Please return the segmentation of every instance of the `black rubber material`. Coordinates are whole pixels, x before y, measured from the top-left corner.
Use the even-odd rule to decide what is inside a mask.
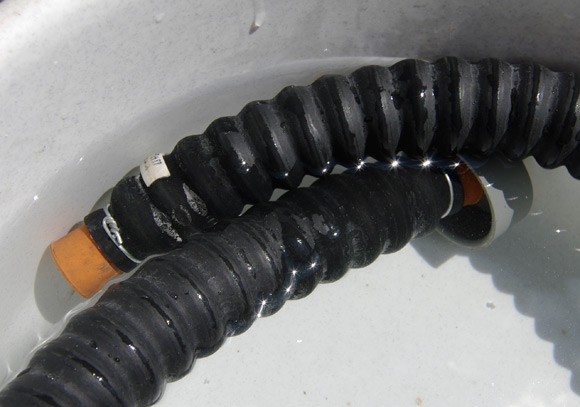
[[[61,335],[36,352],[27,368],[0,393],[0,405],[4,407],[37,406],[141,406],[153,404],[160,395],[166,380],[175,380],[188,372],[196,358],[210,354],[220,346],[226,336],[238,334],[248,328],[256,318],[271,315],[289,299],[307,296],[320,281],[338,280],[349,268],[366,266],[380,254],[393,252],[403,247],[412,238],[426,234],[434,228],[449,205],[449,187],[443,172],[402,168],[395,171],[366,167],[355,174],[334,175],[321,179],[310,187],[289,192],[276,202],[259,204],[239,218],[219,224],[210,232],[194,236],[181,248],[149,261],[129,279],[109,289],[95,305],[72,318]]]
[[[580,178],[580,89],[578,76],[570,73],[557,73],[535,64],[512,64],[492,59],[471,63],[450,56],[430,63],[417,60],[404,60],[390,67],[370,66],[361,68],[347,76],[325,76],[306,87],[288,86],[271,100],[251,102],[236,116],[216,119],[203,134],[183,138],[165,158],[171,176],[158,179],[147,188],[140,177],[124,179],[114,188],[110,210],[120,226],[125,248],[135,257],[140,258],[178,248],[193,235],[210,227],[220,218],[237,216],[245,205],[269,200],[274,187],[295,188],[306,173],[317,176],[327,174],[337,162],[352,168],[369,155],[380,161],[389,161],[402,151],[413,158],[436,154],[445,157],[453,157],[460,153],[484,158],[498,151],[515,161],[532,154],[543,167],[550,168],[565,165],[574,177]],[[93,236],[105,254],[120,268],[127,271],[136,266],[101,235]],[[89,216],[85,221],[91,230],[99,226],[103,216]]]
[[[448,57],[431,63],[413,60],[403,61],[391,67],[364,67],[348,76],[325,76],[308,87],[288,87],[271,101],[251,103],[236,117],[217,119],[204,134],[183,139],[165,159],[172,175],[146,187],[140,177],[122,180],[113,191],[110,209],[121,228],[125,245],[136,257],[173,250],[146,263],[133,278],[110,289],[94,307],[72,318],[62,335],[37,352],[26,369],[0,393],[0,406],[150,405],[159,397],[164,382],[185,375],[196,357],[212,353],[227,336],[246,330],[255,318],[273,313],[291,296],[297,298],[307,295],[319,281],[339,279],[348,268],[366,265],[382,252],[398,250],[412,238],[433,228],[447,208],[448,184],[442,175],[424,171],[418,175],[407,169],[389,173],[368,168],[358,174],[327,177],[309,189],[292,191],[279,202],[259,204],[240,219],[216,225],[211,233],[196,234],[215,225],[218,219],[239,213],[244,203],[264,202],[275,187],[296,188],[304,174],[325,175],[336,162],[355,167],[368,155],[387,162],[402,151],[411,156],[469,154],[483,157],[499,151],[514,161],[532,154],[546,169],[565,164],[573,177],[580,178],[579,87],[573,74],[555,73],[537,65],[513,65],[489,59],[474,64]],[[86,219],[99,223],[102,214]]]

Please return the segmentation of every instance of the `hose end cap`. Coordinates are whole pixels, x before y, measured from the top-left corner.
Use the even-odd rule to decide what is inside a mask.
[[[484,190],[476,174],[470,169],[466,163],[462,161],[456,170],[463,188],[464,194],[464,199],[463,206],[469,206],[477,204],[483,198],[484,194]]]
[[[91,237],[87,227],[83,225],[71,231],[67,235],[51,244],[50,249],[51,255],[55,263],[63,276],[75,291],[83,297],[90,298],[100,290],[109,281],[122,274],[103,254]]]

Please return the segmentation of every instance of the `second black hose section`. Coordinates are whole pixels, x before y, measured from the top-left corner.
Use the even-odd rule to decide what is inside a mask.
[[[500,151],[509,159],[519,160],[532,154],[543,167],[550,168],[565,165],[574,177],[580,178],[580,78],[572,73],[558,73],[535,64],[511,64],[491,58],[472,63],[448,56],[431,63],[418,60],[404,60],[390,67],[372,66],[363,67],[346,76],[330,75],[322,77],[309,86],[289,86],[271,100],[250,102],[237,116],[217,118],[203,134],[183,138],[171,153],[155,159],[162,161],[162,174],[125,178],[114,188],[111,200],[111,212],[117,221],[123,236],[124,247],[137,258],[168,251],[181,246],[191,235],[211,227],[217,219],[238,215],[246,204],[267,201],[275,187],[290,189],[298,186],[305,174],[320,176],[328,174],[337,162],[351,168],[358,166],[368,155],[380,161],[392,161],[401,151],[414,158],[436,154],[445,157],[468,154],[483,158]],[[85,218],[89,229],[105,253],[122,269],[132,269],[135,265],[119,252],[99,228],[104,215],[101,211]]]
[[[196,357],[205,356],[218,348],[226,336],[243,332],[256,318],[274,313],[290,298],[300,298],[310,293],[321,280],[332,281],[341,277],[349,268],[366,266],[382,253],[390,253],[403,247],[410,239],[427,233],[435,227],[449,206],[449,185],[443,172],[403,170],[392,171],[367,168],[355,174],[332,175],[316,182],[312,187],[291,191],[276,202],[257,205],[241,217],[218,225],[212,231],[194,236],[181,248],[149,261],[129,279],[109,289],[95,305],[72,318],[61,335],[36,352],[29,364],[0,394],[0,403],[3,407],[38,406],[46,407],[91,406],[141,406],[153,404],[160,395],[166,380],[175,380],[188,372]]]

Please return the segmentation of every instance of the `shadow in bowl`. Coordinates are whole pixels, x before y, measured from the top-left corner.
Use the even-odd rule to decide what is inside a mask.
[[[557,227],[560,212],[555,216],[532,211],[532,215],[510,230],[487,248],[480,250],[472,250],[451,244],[438,233],[411,242],[413,247],[433,268],[438,268],[454,256],[463,256],[468,257],[473,268],[478,271],[492,276],[495,287],[500,291],[512,295],[517,310],[523,315],[534,318],[536,332],[539,337],[554,344],[554,359],[560,365],[571,371],[572,375],[570,384],[571,389],[580,396],[580,353],[578,349],[580,342],[580,272],[577,265],[580,255],[579,230],[569,231]]]

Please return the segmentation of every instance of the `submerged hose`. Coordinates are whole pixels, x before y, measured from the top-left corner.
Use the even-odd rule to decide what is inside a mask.
[[[246,330],[256,318],[274,313],[290,298],[300,298],[310,293],[321,280],[332,281],[340,278],[349,268],[368,266],[379,254],[393,252],[403,247],[411,238],[423,235],[432,230],[447,211],[452,200],[448,178],[441,170],[415,170],[404,168],[390,171],[368,167],[354,174],[331,175],[316,182],[313,186],[289,192],[276,202],[259,204],[239,218],[218,224],[211,232],[194,236],[181,248],[147,262],[129,279],[110,288],[94,306],[73,317],[59,337],[49,342],[36,352],[27,368],[0,393],[0,405],[4,407],[37,406],[63,407],[68,406],[143,406],[156,402],[166,380],[174,380],[187,373],[196,357],[208,355],[218,348],[226,337]]]
[[[580,79],[572,73],[557,73],[535,64],[510,64],[492,58],[473,63],[449,56],[430,63],[418,60],[404,60],[390,67],[370,66],[361,68],[347,76],[331,75],[322,77],[309,86],[289,86],[269,101],[256,101],[249,104],[236,116],[216,119],[203,134],[183,138],[170,154],[151,156],[141,165],[141,175],[123,179],[113,188],[109,213],[99,210],[86,217],[85,222],[92,237],[108,259],[121,271],[133,270],[139,260],[180,247],[194,234],[209,229],[219,218],[237,216],[245,205],[267,201],[275,187],[290,189],[297,187],[306,173],[320,177],[330,172],[336,163],[356,168],[367,155],[381,161],[391,161],[401,152],[416,158],[436,154],[445,157],[467,154],[482,158],[501,151],[508,159],[519,160],[532,154],[545,169],[565,165],[573,177],[580,178]],[[115,220],[122,245],[102,229],[104,218]]]
[[[137,261],[155,253],[170,252],[146,263],[131,279],[111,288],[95,306],[72,319],[61,336],[38,351],[26,369],[0,393],[1,406],[146,405],[155,402],[166,379],[176,379],[187,372],[195,357],[213,352],[226,335],[241,332],[257,317],[275,312],[289,296],[306,296],[320,280],[338,279],[348,268],[366,265],[383,251],[391,252],[403,246],[410,238],[432,229],[448,208],[448,183],[442,175],[427,171],[417,175],[403,169],[395,175],[367,168],[359,174],[324,178],[310,189],[290,191],[279,203],[262,203],[237,220],[220,223],[220,219],[237,215],[245,204],[267,201],[274,187],[295,188],[305,174],[326,175],[336,163],[357,167],[366,156],[389,162],[402,152],[412,157],[465,154],[486,157],[497,151],[516,161],[532,154],[544,168],[565,165],[573,176],[580,179],[580,103],[577,76],[527,64],[514,65],[490,59],[473,64],[452,57],[429,63],[410,59],[389,67],[364,67],[347,76],[326,76],[306,87],[288,87],[270,101],[251,102],[238,116],[218,119],[202,135],[188,137],[179,142],[171,154],[154,156],[143,163],[140,176],[123,179],[113,190],[109,211],[97,211],[85,219],[88,230],[107,258],[122,271],[134,268]],[[197,233],[212,228],[211,233]]]

